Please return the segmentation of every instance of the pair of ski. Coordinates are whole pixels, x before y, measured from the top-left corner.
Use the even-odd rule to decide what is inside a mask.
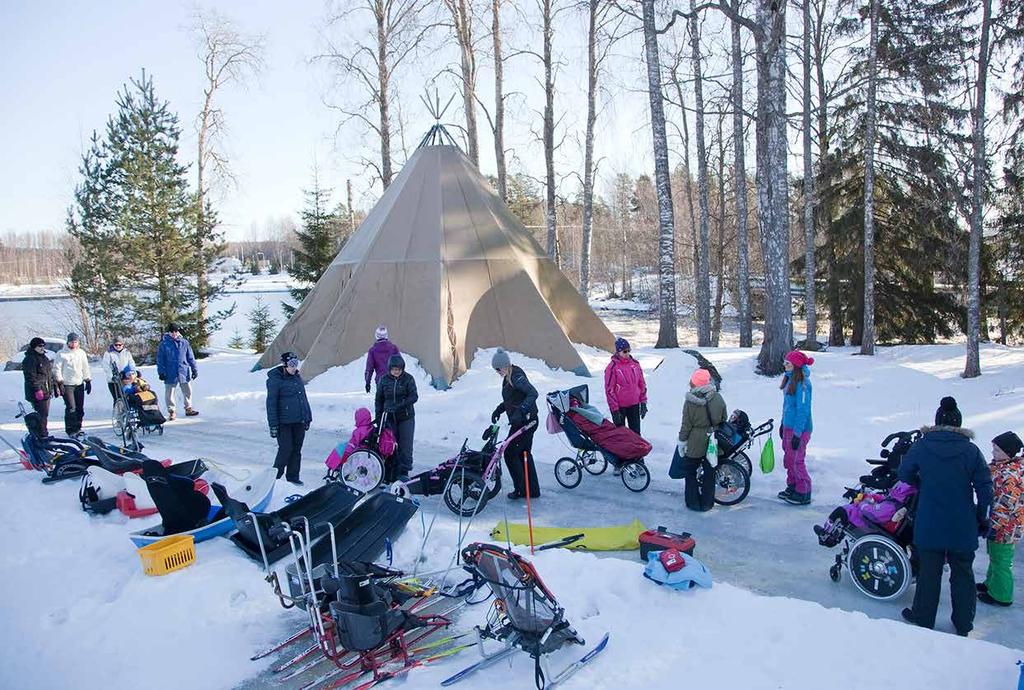
[[[543,687],[547,690],[554,688],[564,682],[590,662],[605,649],[609,640],[609,634],[605,633],[601,640],[591,649],[579,659],[571,664],[553,678],[547,681]],[[442,681],[441,685],[447,687],[456,684],[476,672],[491,666],[509,657],[519,649],[513,645],[510,645],[500,651],[477,662]]]

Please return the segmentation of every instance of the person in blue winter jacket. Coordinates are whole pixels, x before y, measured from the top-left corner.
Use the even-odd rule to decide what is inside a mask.
[[[807,446],[813,429],[812,416],[812,388],[809,368],[815,360],[796,349],[785,356],[785,373],[779,388],[783,391],[783,411],[780,429],[784,452],[784,463],[787,473],[787,487],[778,494],[779,498],[793,505],[808,505],[811,501],[812,484],[805,462]]]
[[[183,337],[177,324],[172,322],[168,327],[160,342],[157,353],[157,365],[158,377],[165,385],[165,398],[170,420],[175,420],[176,414],[174,390],[180,387],[184,403],[186,416],[195,416],[199,414],[192,406],[192,389],[191,382],[197,379],[198,371],[195,357],[189,341]]]

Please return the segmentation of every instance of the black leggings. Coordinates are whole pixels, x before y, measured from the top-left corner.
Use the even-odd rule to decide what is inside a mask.
[[[72,435],[81,431],[84,414],[85,385],[83,384],[72,386],[65,384],[63,387],[63,397],[65,405],[64,423],[66,434]]]
[[[627,426],[634,432],[639,435],[641,431],[640,405],[636,404],[628,407],[621,407],[616,411],[612,413],[612,419],[615,425],[620,427]]]
[[[523,453],[527,454],[527,468],[531,498],[538,498],[541,494],[532,451],[533,438],[537,427],[535,425],[517,438],[507,446],[504,452],[504,459],[514,486],[514,491],[521,496],[526,496],[526,476],[523,471]],[[515,432],[517,428],[510,429],[510,434]]]
[[[278,449],[274,465],[278,470],[278,476],[284,473],[287,480],[292,481],[298,480],[301,462],[301,454],[305,433],[305,425],[301,423],[279,424],[277,440]]]

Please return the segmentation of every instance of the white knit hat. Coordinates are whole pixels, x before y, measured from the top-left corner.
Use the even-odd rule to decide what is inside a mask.
[[[377,340],[388,339],[388,330],[386,326],[381,325],[376,328],[375,333],[375,337]]]

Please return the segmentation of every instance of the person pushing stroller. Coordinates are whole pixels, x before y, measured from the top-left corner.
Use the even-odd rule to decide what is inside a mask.
[[[670,471],[671,478],[684,478],[684,498],[687,509],[703,512],[710,510],[714,504],[716,481],[716,470],[707,459],[710,434],[728,418],[726,404],[713,382],[710,372],[705,369],[697,369],[691,376],[690,389],[685,398],[677,446]],[[698,482],[697,472],[703,465],[703,474]]]
[[[532,451],[532,445],[538,417],[537,392],[522,369],[511,364],[510,358],[507,352],[499,348],[492,358],[492,367],[502,378],[502,402],[496,407],[491,416],[492,423],[496,423],[502,414],[506,414],[510,425],[510,434],[533,422],[533,426],[527,430],[505,449],[504,458],[515,489],[506,496],[511,500],[527,497],[527,478],[529,485],[529,498],[539,498],[541,494]],[[523,470],[523,454],[526,454],[527,476]]]

